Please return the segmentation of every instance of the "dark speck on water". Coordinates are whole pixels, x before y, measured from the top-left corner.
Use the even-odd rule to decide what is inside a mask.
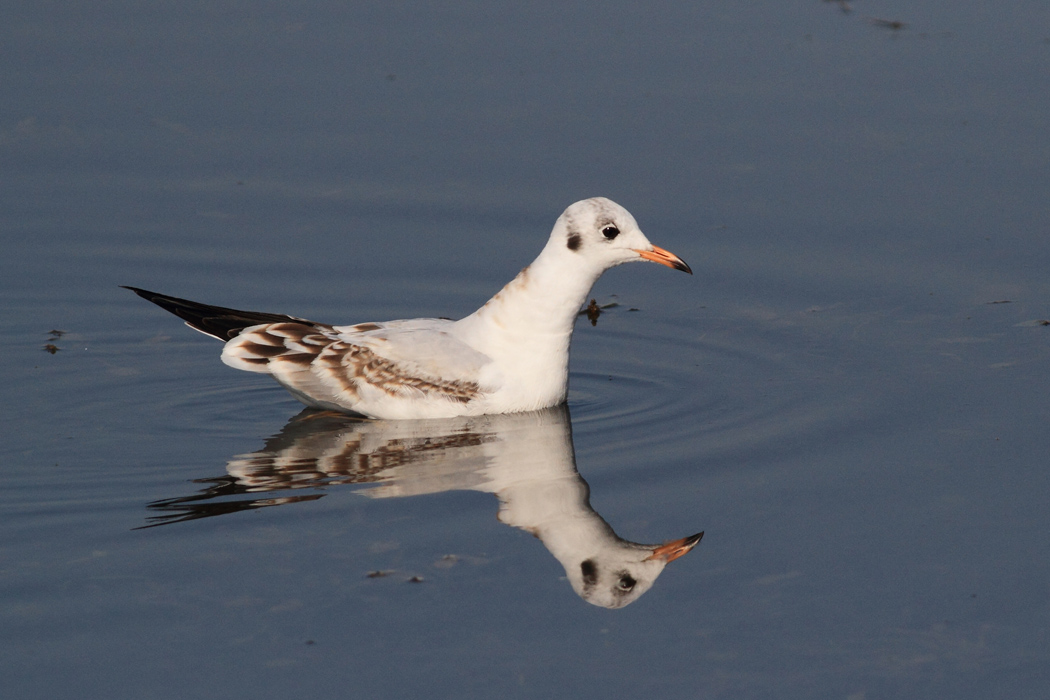
[[[56,345],[54,341],[58,340],[67,332],[54,329],[48,332],[48,339],[50,342],[46,343],[43,347],[44,350],[52,355],[57,353],[61,348]]]
[[[596,300],[592,298],[587,306],[580,311],[580,315],[586,315],[592,326],[596,326],[597,322],[603,311],[621,306],[618,302],[613,301],[603,304],[598,304]],[[628,309],[636,311],[637,309]],[[611,295],[615,298],[616,295]]]
[[[898,31],[904,29],[907,25],[903,21],[881,19],[874,17],[869,17],[868,22],[877,27],[894,31]]]
[[[595,299],[591,299],[590,304],[586,307],[585,312],[592,326],[596,326],[598,320],[601,314],[601,310]]]

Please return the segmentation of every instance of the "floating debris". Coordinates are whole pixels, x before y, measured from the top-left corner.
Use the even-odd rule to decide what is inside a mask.
[[[596,300],[592,298],[589,304],[580,311],[578,315],[586,315],[590,321],[592,326],[596,326],[598,320],[603,310],[614,308],[620,306],[619,302],[614,301],[604,304],[598,304]]]
[[[988,305],[1007,304],[1012,303],[1012,300],[996,300],[994,301],[986,302],[987,306]]]
[[[54,343],[67,333],[61,330],[53,329],[48,332],[48,342],[42,348],[47,352],[53,355],[62,349]]]
[[[381,578],[386,577],[390,575],[395,572],[392,570],[375,570],[367,573],[366,576],[369,578]]]
[[[407,580],[407,582],[412,583],[420,583],[424,582],[425,579],[421,576],[417,575],[413,576]]]
[[[459,557],[454,554],[446,554],[432,565],[438,568],[450,568],[459,562]]]
[[[601,314],[601,310],[595,299],[592,298],[589,305],[586,308],[586,314],[592,326],[596,326],[598,320]]]
[[[898,31],[906,28],[907,24],[901,21],[893,20],[889,20],[872,17],[868,17],[867,21],[874,26],[893,31]]]

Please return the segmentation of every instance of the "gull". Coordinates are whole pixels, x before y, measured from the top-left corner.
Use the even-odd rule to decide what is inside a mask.
[[[605,270],[627,262],[650,261],[692,274],[690,267],[679,257],[650,243],[628,210],[606,198],[592,198],[574,203],[557,219],[547,244],[537,258],[477,311],[458,321],[428,318],[334,326],[285,315],[244,311],[198,303],[133,287],[124,287],[183,319],[188,326],[225,342],[221,361],[234,368],[271,375],[296,398],[311,407],[346,412],[379,419],[419,419],[532,411],[564,403],[567,395],[569,347],[576,317],[594,283]]]

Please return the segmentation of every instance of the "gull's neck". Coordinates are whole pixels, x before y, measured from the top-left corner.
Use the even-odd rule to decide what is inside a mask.
[[[459,322],[466,337],[476,338],[483,346],[484,340],[477,338],[479,334],[492,338],[498,337],[527,345],[547,342],[548,336],[567,337],[571,335],[577,315],[593,285],[603,271],[589,265],[576,254],[563,249],[561,242],[552,240],[535,260],[477,311]]]
[[[564,250],[560,241],[551,241],[536,259],[473,315],[480,321],[513,331],[524,333],[571,333],[576,316],[592,286],[601,274],[601,270],[593,270],[577,254]]]
[[[456,334],[467,343],[492,359],[491,371],[499,387],[500,410],[532,410],[558,404],[565,400],[567,391],[569,346],[575,321],[588,293],[603,270],[566,248],[559,237],[553,237],[535,260],[476,312],[456,323]]]

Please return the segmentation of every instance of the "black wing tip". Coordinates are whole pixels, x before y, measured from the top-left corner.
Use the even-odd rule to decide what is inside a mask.
[[[182,319],[191,327],[224,342],[234,337],[247,327],[271,323],[295,323],[317,328],[326,326],[310,321],[280,314],[246,311],[204,304],[127,285],[119,285]]]
[[[147,300],[160,305],[158,300],[169,300],[186,303],[193,304],[194,302],[152,291],[132,286],[124,285],[118,285],[122,288],[133,292],[140,297]]]
[[[133,292],[144,299],[151,300],[151,297],[160,296],[156,293],[151,291],[135,287],[126,285],[119,285],[119,287],[125,289],[129,290]]]
[[[234,321],[232,317],[238,317],[247,312],[240,312],[236,310],[212,306],[127,285],[118,285],[122,288],[130,290],[142,298],[181,318],[186,324],[195,329],[224,342],[235,336],[240,329],[253,324],[244,322],[239,318]]]

